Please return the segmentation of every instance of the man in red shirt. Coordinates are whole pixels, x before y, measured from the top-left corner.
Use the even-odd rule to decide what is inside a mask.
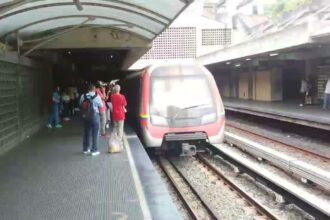
[[[112,116],[114,124],[114,130],[117,134],[120,140],[122,141],[123,137],[124,122],[125,118],[126,108],[125,108],[127,104],[126,99],[124,95],[120,94],[120,87],[119,85],[115,85],[113,89],[113,93],[111,96],[111,101],[113,110],[112,112]]]

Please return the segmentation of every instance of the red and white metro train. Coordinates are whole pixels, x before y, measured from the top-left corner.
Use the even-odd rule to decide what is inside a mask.
[[[219,143],[223,141],[225,121],[225,116],[224,107],[215,81],[213,76],[205,67],[196,65],[166,65],[162,66],[153,66],[146,68],[139,72],[128,76],[125,80],[125,85],[123,91],[126,95],[128,100],[128,119],[134,120],[139,129],[139,132],[145,147],[162,147],[167,148],[175,143],[177,148],[179,142],[182,147],[189,146],[189,150],[193,144],[202,142]]]

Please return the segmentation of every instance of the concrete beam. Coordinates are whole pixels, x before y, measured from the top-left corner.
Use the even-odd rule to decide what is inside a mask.
[[[142,38],[134,34],[121,30],[113,28],[107,28],[101,27],[93,28],[85,27],[64,34],[55,39],[39,48],[37,49],[69,49],[102,48],[116,48],[120,49],[135,48],[148,47],[150,40]],[[20,49],[27,50],[31,48],[36,44],[41,42],[39,40],[34,44],[26,44]]]
[[[268,34],[259,38],[254,39],[247,42],[244,42],[216,52],[202,56],[197,58],[197,62],[201,63],[205,65],[243,58],[253,56],[265,54],[286,49],[294,48],[299,46],[306,45],[312,43],[309,33],[309,23],[305,23],[277,32]]]
[[[304,52],[292,52],[281,55],[279,58],[285,60],[303,60],[319,58],[325,57],[329,57],[330,55],[330,47],[328,46],[316,46],[316,47],[311,49]]]
[[[151,47],[151,45],[148,46],[150,47],[139,48],[135,48],[131,49],[127,56],[126,56],[125,60],[122,65],[121,69],[123,70],[127,70],[128,69],[140,58],[146,53],[148,52],[148,51]]]
[[[312,25],[313,29],[311,31],[311,37],[313,41],[316,41],[325,43],[329,43],[330,41],[330,21],[328,20],[323,21],[315,22],[313,26]]]

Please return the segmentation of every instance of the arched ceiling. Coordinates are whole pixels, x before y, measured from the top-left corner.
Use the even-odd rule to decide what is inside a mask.
[[[97,0],[0,0],[0,38],[3,42],[7,35],[14,33],[18,33],[20,37],[27,39],[31,36],[41,33],[45,33],[49,30],[61,29],[65,28],[93,26],[98,27],[116,27],[139,36],[147,40],[152,40],[159,34],[189,5],[192,0]]]

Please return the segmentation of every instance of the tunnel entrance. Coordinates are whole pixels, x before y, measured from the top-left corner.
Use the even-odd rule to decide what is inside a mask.
[[[128,72],[121,69],[121,66],[125,59],[128,53],[128,50],[115,50],[86,49],[82,50],[65,50],[58,52],[59,62],[53,66],[53,74],[54,84],[58,85],[67,86],[71,84],[75,84],[83,82],[94,83],[97,81],[109,82],[114,79],[120,79],[124,77]]]

